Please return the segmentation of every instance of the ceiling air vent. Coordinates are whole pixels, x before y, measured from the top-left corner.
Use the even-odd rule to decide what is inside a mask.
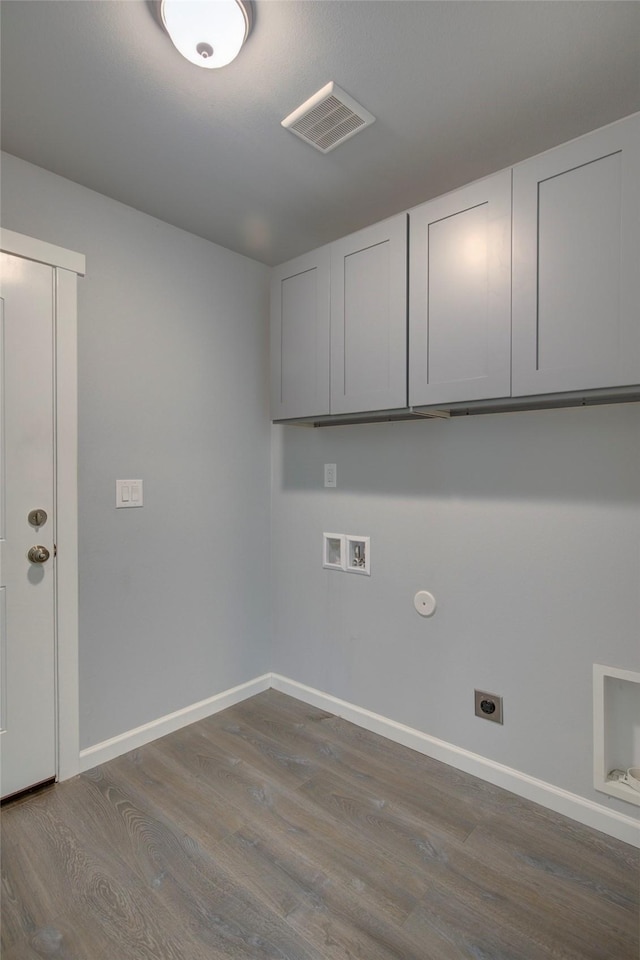
[[[327,153],[346,140],[375,121],[375,117],[332,82],[330,82],[282,121],[282,125],[303,140],[323,153]]]

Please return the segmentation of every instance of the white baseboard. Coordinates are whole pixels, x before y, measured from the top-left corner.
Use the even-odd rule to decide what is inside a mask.
[[[268,673],[252,680],[80,751],[80,771],[85,771],[271,688],[337,715],[357,725],[484,780],[636,847],[640,847],[640,820],[607,808],[602,805],[405,725],[278,674]]]
[[[271,687],[271,674],[267,673],[259,677],[162,717],[80,751],[80,772],[85,771],[110,760],[197,721],[212,715],[266,690]]]
[[[491,783],[634,846],[640,847],[640,820],[607,808],[597,803],[479,755],[428,735],[422,732],[280,675],[271,674],[271,685],[274,689],[346,719],[357,725]]]

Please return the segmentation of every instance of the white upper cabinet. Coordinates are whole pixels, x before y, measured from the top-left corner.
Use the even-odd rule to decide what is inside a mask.
[[[410,210],[409,377],[409,401],[411,405],[426,405],[509,396],[511,387],[510,369],[511,305],[511,170],[506,170]]]
[[[324,247],[279,266],[272,271],[271,286],[271,416],[275,419],[321,416],[329,413],[330,263],[330,247]]]
[[[331,414],[341,414],[406,407],[407,402],[407,215],[404,213],[331,244]]]
[[[512,391],[515,396],[640,384],[640,119],[637,115],[583,137],[517,166],[513,172],[513,348]]]

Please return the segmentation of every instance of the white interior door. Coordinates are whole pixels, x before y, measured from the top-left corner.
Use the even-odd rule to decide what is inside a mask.
[[[1,252],[0,277],[2,344],[0,397],[2,436],[0,445],[2,493],[0,504],[0,613],[1,632],[0,725],[0,794],[5,797],[56,776],[55,616],[54,479],[55,434],[54,429],[54,268]],[[32,511],[42,511],[35,518]]]

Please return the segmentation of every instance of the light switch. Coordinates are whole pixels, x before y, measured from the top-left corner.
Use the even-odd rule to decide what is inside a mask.
[[[116,508],[130,507],[139,507],[143,506],[143,482],[140,478],[136,480],[116,480]]]

